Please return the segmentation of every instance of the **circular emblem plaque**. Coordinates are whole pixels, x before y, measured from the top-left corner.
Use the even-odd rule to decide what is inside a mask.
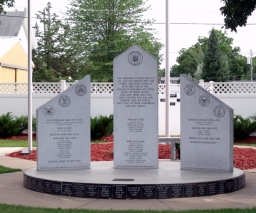
[[[194,85],[192,84],[187,84],[184,89],[185,94],[189,96],[192,96],[195,92],[196,89]]]
[[[143,60],[143,56],[140,52],[136,51],[131,52],[128,56],[128,60],[131,65],[136,66],[140,65],[141,64]]]
[[[86,94],[87,90],[85,85],[81,84],[79,84],[75,87],[75,91],[78,96],[82,96]]]
[[[215,107],[214,110],[214,114],[216,117],[221,118],[225,115],[225,108],[223,106],[219,105]]]
[[[210,97],[209,96],[204,94],[205,95],[201,95],[199,99],[199,102],[201,106],[206,107],[210,104]]]
[[[71,102],[70,98],[66,95],[62,95],[59,99],[59,101],[58,101],[61,107],[68,107],[69,106]]]
[[[53,117],[55,113],[55,109],[51,106],[46,106],[43,110],[43,115],[48,118]]]

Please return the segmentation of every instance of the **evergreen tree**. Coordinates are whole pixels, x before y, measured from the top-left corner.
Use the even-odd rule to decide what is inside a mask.
[[[94,70],[90,72],[93,81],[113,81],[113,59],[120,54],[135,44],[139,45],[159,58],[161,62],[161,58],[159,52],[163,45],[153,36],[154,30],[149,27],[145,27],[151,22],[148,20],[142,20],[143,13],[149,8],[144,6],[146,1],[140,0],[133,1],[129,0],[70,0],[70,7],[65,15],[71,18],[67,24],[72,31],[72,38],[75,43],[80,45],[80,52],[79,56],[86,55],[93,64]]]
[[[202,73],[201,77],[206,81],[224,82],[229,80],[229,71],[228,60],[227,56],[220,51],[220,45],[219,40],[217,36],[216,31],[212,29],[209,37],[208,44],[206,51],[204,55],[202,71]]]
[[[194,79],[199,80],[201,79],[202,68],[204,55],[207,49],[209,41],[209,36],[207,37],[199,37],[198,42],[187,49],[184,48],[180,50],[179,55],[176,60],[179,64],[171,68],[175,71],[175,75],[178,76],[181,74],[186,74],[190,76]],[[222,32],[221,30],[215,30],[219,43],[221,53],[226,55],[230,71],[230,76],[229,80],[235,79],[238,80],[250,80],[250,71],[249,67],[246,63],[246,58],[240,54],[240,47],[233,47],[233,38],[228,37],[226,31]],[[212,32],[210,30],[209,34]]]
[[[58,81],[62,79],[69,80],[78,80],[85,76],[87,69],[92,67],[88,61],[86,57],[81,57],[77,58],[77,51],[76,46],[69,37],[70,33],[69,27],[62,23],[62,22],[57,14],[51,12],[51,4],[49,1],[46,8],[42,11],[40,11],[36,14],[40,22],[44,26],[40,26],[36,23],[34,27],[35,31],[35,35],[38,41],[38,48],[33,51],[33,61],[35,65],[33,76],[33,81],[41,82],[42,81]]]

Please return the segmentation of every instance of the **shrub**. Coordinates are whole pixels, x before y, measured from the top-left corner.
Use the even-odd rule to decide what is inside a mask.
[[[32,130],[35,131],[36,131],[36,118],[33,117],[32,120]]]
[[[109,135],[113,133],[113,115],[108,116],[104,116],[100,115],[101,116],[96,116],[95,118],[91,118],[91,140],[96,140],[101,138],[101,137]]]
[[[6,137],[21,134],[22,131],[26,129],[27,129],[28,125],[27,124],[27,117],[23,116],[19,117],[16,117],[12,116],[10,112],[7,112],[7,114],[1,115],[0,118],[0,137]]]
[[[250,135],[251,134],[256,131],[256,121],[251,121],[251,119],[249,118],[243,118],[242,116],[238,115],[237,114],[234,118],[234,139],[236,140],[241,139],[245,139],[249,137]]]
[[[256,121],[256,114],[252,115],[254,116],[250,116],[250,120],[251,119],[255,121]]]

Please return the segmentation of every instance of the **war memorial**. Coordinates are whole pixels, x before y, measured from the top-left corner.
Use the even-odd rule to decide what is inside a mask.
[[[37,168],[28,169],[24,173],[24,187],[37,192],[55,195],[87,198],[110,199],[162,199],[207,196],[235,192],[245,187],[245,174],[242,170],[233,168],[233,109],[218,99],[185,75],[181,75],[180,93],[181,111],[181,133],[180,137],[181,151],[181,160],[158,160],[158,116],[157,59],[139,46],[135,45],[114,59],[114,161],[108,161],[90,162],[90,76],[87,76],[37,109]]]

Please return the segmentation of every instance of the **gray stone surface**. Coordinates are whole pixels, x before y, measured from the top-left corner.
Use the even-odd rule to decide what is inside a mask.
[[[186,171],[180,169],[180,162],[176,161],[176,162],[161,159],[159,162],[159,169],[143,169],[140,173],[137,168],[131,169],[113,169],[113,162],[107,161],[91,162],[91,169],[87,170],[75,170],[71,172],[65,170],[49,171],[37,171],[36,168],[30,168],[23,173],[29,176],[45,180],[49,180],[63,182],[92,183],[90,184],[135,184],[139,185],[162,184],[177,184],[202,183],[224,181],[224,180],[237,178],[244,174],[244,171],[243,171],[234,167],[234,171],[229,173],[225,173],[202,171]],[[121,181],[112,181],[115,179],[121,179]],[[131,179],[134,181],[127,181],[123,179]]]
[[[128,199],[124,200],[106,199],[100,199],[69,197],[50,195],[26,189],[23,185],[23,172],[8,173],[0,175],[0,203],[19,205],[34,207],[43,207],[69,209],[74,208],[80,209],[125,210],[129,210],[133,209],[138,210],[170,210],[194,210],[201,209],[242,208],[251,208],[256,207],[255,198],[256,200],[256,169],[245,171],[246,175],[246,187],[243,189],[233,193],[221,194],[214,196],[207,196],[177,199],[148,199],[134,200]],[[1,165],[13,168],[29,169],[36,166],[36,162],[34,161],[19,159],[20,158],[4,157],[0,157]],[[168,165],[169,169],[174,167]]]
[[[67,169],[85,169],[90,168],[90,76],[87,76],[37,109],[37,169],[40,170]]]
[[[233,109],[232,109],[224,103],[197,84],[185,75],[181,75],[181,84],[180,88],[181,98],[181,170],[199,170],[208,171],[231,172],[233,171]]]
[[[157,75],[157,59],[137,45],[136,44],[114,59],[114,168],[158,168],[158,98]]]

